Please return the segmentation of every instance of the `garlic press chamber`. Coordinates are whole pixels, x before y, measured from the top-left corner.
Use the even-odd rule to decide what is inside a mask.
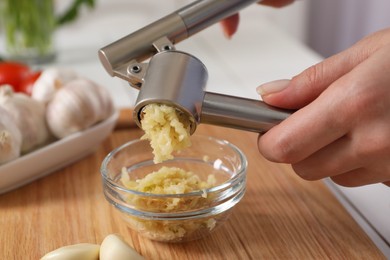
[[[176,50],[175,44],[187,38],[217,22],[235,13],[258,0],[200,0],[192,3],[104,47],[99,50],[99,59],[106,70],[111,76],[115,76],[127,81],[133,87],[140,90],[135,104],[133,117],[139,127],[141,125],[142,111],[145,106],[153,103],[166,104],[174,107],[182,113],[187,115],[191,124],[191,135],[195,132],[197,125],[201,123],[216,125],[261,133],[265,132],[288,117],[293,112],[270,106],[261,101],[209,92],[205,91],[208,75],[206,67],[199,59],[188,53]]]

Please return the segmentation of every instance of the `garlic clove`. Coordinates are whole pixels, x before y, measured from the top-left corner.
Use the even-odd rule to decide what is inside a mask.
[[[100,246],[95,244],[83,243],[79,244],[78,244],[67,246],[62,247],[50,252],[41,258],[41,260],[82,260],[98,260],[99,258],[99,252]]]
[[[46,104],[52,99],[56,92],[60,89],[66,84],[72,80],[79,78],[76,72],[70,69],[64,68],[51,67],[43,70],[39,78],[35,82],[33,86],[31,95],[34,99],[42,102]]]
[[[45,113],[45,108],[43,104],[38,101],[33,99],[27,95],[22,93],[15,93],[10,86],[2,86],[0,89],[0,106],[8,112],[14,120],[22,135],[22,145],[21,149],[22,153],[26,153],[35,149],[47,143],[50,138],[50,134],[46,124]]]
[[[114,234],[111,234],[106,237],[103,241],[100,248],[99,259],[102,260],[113,260],[111,259],[120,260],[140,260],[145,259],[140,255],[131,247],[118,235]]]
[[[20,131],[15,122],[9,113],[4,109],[0,106],[0,164],[10,161],[19,157],[21,152],[22,136]]]

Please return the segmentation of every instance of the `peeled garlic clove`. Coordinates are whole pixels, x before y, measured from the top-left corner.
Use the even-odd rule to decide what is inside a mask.
[[[145,259],[140,255],[131,247],[119,236],[115,234],[111,234],[106,237],[103,241],[100,248],[100,260],[140,260]]]
[[[79,244],[61,247],[47,254],[40,259],[42,260],[98,260],[99,258],[99,252],[100,246],[95,244],[83,243]]]
[[[70,82],[58,91],[57,92],[47,106],[46,113],[46,120],[51,131],[57,138],[63,138],[73,133],[84,130],[86,129],[107,117],[108,116],[102,112],[107,110],[112,111],[112,102],[110,107],[107,104],[106,97],[102,96],[101,86],[99,86],[91,81],[83,78],[79,78]],[[102,115],[106,116],[105,118]]]
[[[0,107],[0,164],[7,162],[16,158],[20,156],[21,151],[22,139],[21,133],[19,129],[13,119],[6,110]]]
[[[39,78],[35,82],[33,86],[31,95],[34,99],[47,104],[53,97],[57,91],[70,81],[75,79],[79,76],[74,71],[70,69],[53,67],[43,70]]]
[[[1,87],[0,88],[0,106],[4,108],[11,116],[14,120],[22,135],[22,144],[21,151],[24,153],[31,151],[47,143],[50,137],[50,134],[46,125],[45,112],[45,108],[43,104],[22,93],[15,93],[11,86],[6,85]]]

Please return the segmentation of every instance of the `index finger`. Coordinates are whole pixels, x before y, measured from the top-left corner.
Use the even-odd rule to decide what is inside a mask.
[[[348,133],[350,127],[347,120],[340,109],[344,107],[345,100],[342,91],[338,91],[330,86],[326,91],[310,104],[296,112],[259,138],[258,144],[260,153],[264,155],[268,160],[276,162],[293,164],[304,159],[313,153],[338,139]]]

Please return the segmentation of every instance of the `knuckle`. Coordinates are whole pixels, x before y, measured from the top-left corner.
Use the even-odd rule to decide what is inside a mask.
[[[370,108],[373,108],[373,103],[374,105],[377,98],[375,92],[365,91],[366,89],[363,88],[359,86],[360,84],[356,82],[357,83],[350,84],[353,85],[354,92],[352,93],[351,100],[353,100],[354,101],[349,103],[352,105],[351,110],[356,112],[357,111],[361,111],[366,110]]]
[[[319,63],[312,66],[311,66],[305,70],[299,75],[293,78],[293,80],[298,80],[301,85],[303,84],[302,88],[306,88],[316,86],[320,84],[321,81],[322,83],[324,71],[324,65],[323,63]]]
[[[386,106],[386,103],[383,103],[383,97],[388,95],[387,93],[387,89],[384,90],[381,88],[376,87],[370,82],[365,79],[348,78],[348,81],[342,84],[344,93],[348,93],[348,102],[344,102],[344,109],[343,113],[348,117],[352,117],[355,118],[355,121],[360,122],[363,118],[368,119],[372,118],[381,114]],[[359,113],[359,111],[363,112],[365,113]],[[375,89],[375,91],[371,90]]]
[[[355,155],[354,153],[355,158],[364,158],[370,160],[378,160],[384,156],[388,159],[390,154],[390,143],[388,133],[379,131],[372,128],[371,133],[366,134],[360,133],[361,137],[356,137],[357,141],[355,141],[354,147]]]

